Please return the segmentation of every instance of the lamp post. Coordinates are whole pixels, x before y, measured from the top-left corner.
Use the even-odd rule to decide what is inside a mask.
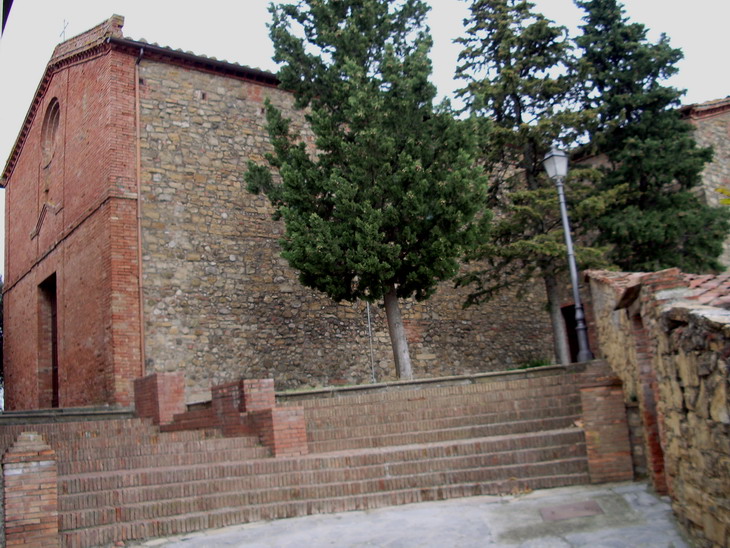
[[[568,172],[568,157],[566,153],[553,147],[550,152],[545,155],[543,164],[548,175],[555,182],[558,192],[561,216],[564,233],[574,300],[576,329],[579,350],[577,358],[579,362],[589,361],[594,358],[589,346],[585,316],[579,293],[578,274],[573,247],[571,232],[564,192],[563,182]]]

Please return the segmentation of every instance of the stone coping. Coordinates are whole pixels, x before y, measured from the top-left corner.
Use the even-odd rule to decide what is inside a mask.
[[[453,376],[439,377],[358,385],[354,386],[317,388],[309,390],[276,392],[277,401],[295,401],[305,399],[327,397],[337,397],[343,395],[393,391],[409,389],[410,390],[440,386],[466,385],[489,382],[500,380],[510,380],[532,378],[548,374],[571,371],[577,373],[585,370],[586,363],[576,363],[567,365],[551,365],[524,369]]]
[[[109,407],[76,407],[72,408],[63,408],[11,411],[0,412],[0,426],[22,424],[31,424],[65,422],[72,422],[92,420],[127,419],[135,416],[134,409],[130,407],[113,408]]]

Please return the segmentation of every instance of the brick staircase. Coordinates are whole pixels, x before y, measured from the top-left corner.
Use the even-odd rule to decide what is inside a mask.
[[[417,383],[280,395],[279,406],[303,406],[310,454],[305,456],[272,458],[255,436],[222,437],[220,431],[202,429],[163,432],[144,419],[122,419],[33,426],[57,452],[58,463],[59,526],[62,547],[105,546],[121,541],[162,536],[246,522],[386,506],[429,500],[487,494],[510,493],[589,482],[583,430],[574,425],[580,414],[580,399],[573,370],[555,367],[523,372]],[[8,445],[19,425],[3,429],[0,442]]]

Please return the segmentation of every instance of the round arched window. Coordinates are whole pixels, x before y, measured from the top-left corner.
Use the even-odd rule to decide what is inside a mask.
[[[47,108],[43,123],[41,139],[42,157],[42,163],[44,168],[49,165],[54,155],[60,122],[60,107],[58,99],[54,97],[50,102]]]

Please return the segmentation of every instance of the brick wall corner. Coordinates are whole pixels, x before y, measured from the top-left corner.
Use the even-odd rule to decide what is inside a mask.
[[[4,487],[4,519],[5,541],[7,546],[59,547],[58,512],[57,462],[55,453],[39,433],[27,431],[22,433],[2,458]]]

